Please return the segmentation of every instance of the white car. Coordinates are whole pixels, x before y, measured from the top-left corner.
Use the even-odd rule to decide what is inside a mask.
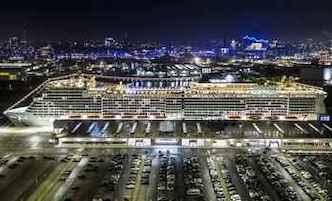
[[[135,185],[133,184],[127,184],[126,187],[128,189],[134,189],[135,187]]]
[[[193,189],[188,189],[186,192],[187,195],[190,196],[197,196],[201,194],[201,193],[200,189],[195,189],[197,188]]]

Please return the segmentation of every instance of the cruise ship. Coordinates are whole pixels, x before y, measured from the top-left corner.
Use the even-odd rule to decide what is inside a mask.
[[[324,113],[324,105],[323,101],[327,94],[320,88],[298,83],[279,83],[271,85],[260,85],[253,83],[192,83],[187,87],[165,88],[137,88],[120,83],[115,84],[100,81],[91,75],[75,75],[68,78],[48,81],[45,85],[34,97],[32,102],[24,107],[11,108],[4,113],[15,123],[19,124],[39,126],[53,126],[54,120],[158,120],[162,121],[169,120],[271,120],[301,121],[317,120],[320,113]]]

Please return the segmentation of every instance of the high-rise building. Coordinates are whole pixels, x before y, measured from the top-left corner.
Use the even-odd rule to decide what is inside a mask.
[[[107,38],[105,38],[104,45],[106,47],[111,47],[115,45],[116,43],[116,42],[113,38],[109,37]]]
[[[15,48],[19,46],[19,38],[15,36],[10,38],[9,39],[9,47],[12,48],[10,49]]]

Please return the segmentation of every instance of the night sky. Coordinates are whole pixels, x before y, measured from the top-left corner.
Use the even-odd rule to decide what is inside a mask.
[[[202,41],[214,39],[239,37],[247,34],[265,38],[300,39],[308,37],[322,39],[332,36],[332,0],[199,0],[167,0],[163,1],[151,0],[137,0],[133,1],[123,0],[114,1],[110,0],[80,0],[27,0],[19,2],[14,0],[12,1],[1,1],[0,8],[0,40],[4,40],[13,35],[23,36],[24,29],[28,40],[35,41],[73,40],[100,39],[109,36],[122,39],[127,35],[129,40],[168,41]]]

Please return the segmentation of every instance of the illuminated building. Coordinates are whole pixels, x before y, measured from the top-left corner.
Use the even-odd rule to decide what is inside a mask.
[[[261,43],[252,43],[251,45],[247,47],[247,50],[258,50],[256,51],[261,50],[266,50],[266,48],[263,48],[263,44]]]
[[[243,83],[225,83],[221,84],[193,83],[189,87],[169,88],[133,88],[120,84],[112,84],[96,81],[94,76],[87,75],[81,76],[76,75],[68,79],[58,80],[48,82],[38,96],[26,107],[7,110],[5,114],[14,122],[32,125],[51,125],[55,119],[74,120],[117,120],[121,119],[130,120],[295,120],[300,121],[317,120],[318,116],[323,110],[322,106],[326,93],[319,88],[296,83],[263,85]]]
[[[18,37],[14,36],[14,37],[9,38],[9,44],[10,48],[15,48],[19,46],[19,43],[20,41]]]
[[[32,67],[31,66],[31,64],[27,63],[0,63],[0,80],[17,80],[24,81],[27,79],[26,68]]]
[[[45,46],[40,48],[39,47],[39,52],[40,58],[50,58],[48,59],[52,58],[52,57],[54,53],[53,53],[54,51],[52,47],[50,46]]]
[[[116,42],[113,38],[109,37],[107,38],[105,38],[104,45],[106,47],[110,47],[116,44]]]
[[[319,51],[319,57],[318,55],[319,64],[322,65],[331,66],[332,64],[332,57],[329,53],[328,51]]]

